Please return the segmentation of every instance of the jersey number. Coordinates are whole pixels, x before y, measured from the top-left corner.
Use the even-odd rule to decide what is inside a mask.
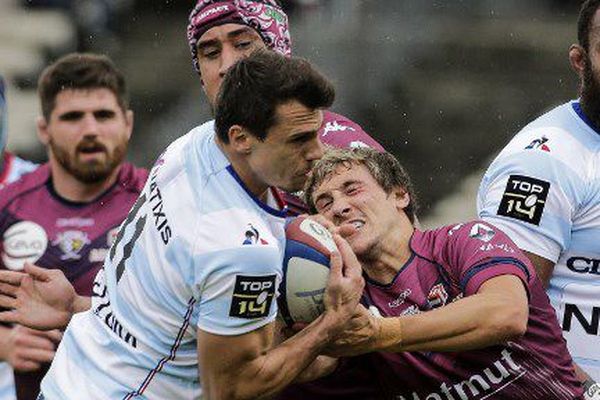
[[[146,214],[138,218],[140,210],[147,200],[146,194],[139,197],[130,211],[123,225],[119,231],[110,252],[110,259],[114,266],[115,257],[117,249],[120,245],[126,232],[133,221],[137,219],[134,232],[130,239],[123,245],[123,255],[116,267],[116,278],[118,283],[122,276],[125,269],[125,264],[128,258],[131,256],[135,243],[140,236],[147,218]]]

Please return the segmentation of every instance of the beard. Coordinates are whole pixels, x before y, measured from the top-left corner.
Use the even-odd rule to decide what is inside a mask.
[[[593,69],[590,58],[586,55],[585,65],[584,66],[582,87],[580,92],[581,102],[581,106],[585,114],[592,122],[596,129],[600,129],[600,78]]]
[[[113,172],[124,160],[128,144],[126,140],[118,144],[112,152],[108,152],[105,146],[94,139],[84,139],[76,146],[74,155],[71,155],[67,149],[59,145],[51,139],[49,145],[56,160],[67,172],[83,183],[90,184],[99,183],[109,178]],[[79,155],[87,150],[102,151],[106,154],[104,161],[96,160],[82,161]]]

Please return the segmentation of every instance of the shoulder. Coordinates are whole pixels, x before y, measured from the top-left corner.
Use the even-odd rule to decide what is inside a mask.
[[[416,253],[428,258],[435,258],[437,255],[449,250],[460,252],[473,252],[473,246],[478,249],[490,248],[487,250],[493,250],[487,244],[497,242],[505,243],[507,246],[501,246],[500,250],[505,250],[507,253],[514,254],[516,248],[504,233],[499,229],[491,224],[481,220],[472,220],[474,221],[463,222],[440,227],[435,229],[423,231],[416,231],[411,241],[411,246]]]
[[[23,159],[16,156],[14,156],[12,162],[11,172],[13,173],[9,177],[9,183],[20,178],[20,177],[33,171],[39,166],[32,162]]]
[[[141,192],[148,177],[148,172],[146,169],[137,167],[132,164],[128,163],[124,163],[121,167],[118,180],[120,185],[125,188],[137,193]]]
[[[18,198],[25,196],[29,193],[45,185],[48,180],[50,175],[49,166],[45,164],[32,172],[22,176],[22,178],[0,189],[0,208],[2,208]]]
[[[579,178],[584,180],[590,175],[590,165],[595,159],[600,148],[600,136],[589,127],[573,108],[575,103],[566,103],[546,113],[522,129],[506,146],[499,154],[490,167],[486,175],[498,173],[508,169],[522,169],[528,172],[542,176],[553,176],[557,178]]]
[[[321,140],[324,144],[334,147],[339,148],[366,147],[370,147],[379,151],[385,151],[385,149],[363,129],[360,125],[346,117],[327,110],[323,112],[323,123],[318,133]]]

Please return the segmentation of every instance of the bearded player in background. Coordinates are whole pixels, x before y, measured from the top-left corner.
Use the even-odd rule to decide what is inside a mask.
[[[147,177],[147,172],[123,161],[133,126],[133,113],[128,107],[125,80],[107,57],[88,54],[71,54],[60,59],[45,69],[40,78],[38,88],[42,111],[37,123],[39,140],[47,147],[49,162],[16,182],[4,188],[0,193],[0,269],[22,270],[25,262],[34,263],[43,268],[60,268],[80,295],[91,295],[93,279],[103,263],[105,255],[113,241],[116,230],[137,197]],[[10,328],[0,328],[0,359],[7,361],[14,367],[18,400],[31,400],[36,398],[41,380],[54,356],[54,351],[62,335],[58,331],[42,332],[16,325]]]

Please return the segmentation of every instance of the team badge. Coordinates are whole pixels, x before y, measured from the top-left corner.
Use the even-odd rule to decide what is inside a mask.
[[[447,291],[442,283],[437,283],[439,284],[434,285],[430,291],[427,298],[429,305],[431,309],[440,307],[445,305],[449,297]]]
[[[260,237],[260,233],[259,232],[253,225],[249,223],[244,235],[246,237],[245,238],[242,244],[245,245],[252,245],[257,244],[266,245],[270,244],[266,240]]]
[[[477,239],[487,243],[495,236],[495,231],[487,225],[481,223],[477,223],[472,226],[469,235],[469,237]]]
[[[546,202],[550,187],[550,183],[542,180],[525,176],[515,175],[511,175],[508,180],[507,185],[498,209],[497,214],[530,223],[535,225],[539,225]]]
[[[276,283],[276,275],[262,276],[247,276],[237,275],[236,278],[229,316],[247,319],[261,318],[266,317],[269,313],[272,302],[275,295]]]
[[[549,140],[546,136],[541,136],[543,137],[534,140],[527,146],[524,148],[527,150],[539,150],[547,152],[551,151],[548,145],[546,144],[550,141]]]
[[[63,251],[63,255],[61,256],[61,260],[77,260],[81,258],[80,251],[87,245],[91,243],[86,233],[75,230],[70,230],[59,233],[56,239],[52,243],[52,245],[57,246]]]

